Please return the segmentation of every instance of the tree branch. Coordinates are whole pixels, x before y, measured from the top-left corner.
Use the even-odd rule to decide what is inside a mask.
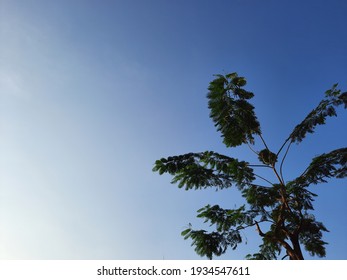
[[[255,224],[258,232],[261,237],[264,237],[265,235],[260,228],[258,223],[259,222],[255,221]]]
[[[248,142],[247,143],[247,144],[250,150],[257,155],[259,155],[259,153],[257,152],[252,148]]]
[[[255,174],[253,175],[263,180],[272,185],[274,184],[265,178],[259,175]]]
[[[249,186],[254,187],[267,188],[269,188],[269,186],[265,186],[258,184],[253,184],[252,183],[248,184]]]
[[[278,156],[284,147],[291,138],[289,137],[288,137],[283,144],[279,150],[276,155],[278,158]]]
[[[284,180],[282,170],[283,164],[290,148],[292,143],[294,142],[290,142],[286,150],[285,154],[282,159],[280,166],[280,175],[283,182],[284,184]]]
[[[265,165],[251,164],[250,164],[247,166],[254,167],[264,167],[271,168],[271,166]]]
[[[283,188],[285,185],[283,181],[277,171],[274,165],[273,164],[272,168],[281,185],[282,185]]]
[[[259,134],[259,136],[263,143],[266,149],[270,151],[270,150],[267,145],[261,134]]]

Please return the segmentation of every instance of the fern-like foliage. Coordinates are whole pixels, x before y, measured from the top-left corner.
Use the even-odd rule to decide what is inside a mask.
[[[208,101],[208,106],[210,110],[210,116],[213,120],[218,131],[222,132],[223,141],[227,147],[233,147],[241,145],[243,143],[254,143],[254,135],[260,134],[260,125],[256,117],[253,105],[247,101],[255,95],[251,92],[247,91],[243,88],[246,84],[245,78],[237,76],[237,73],[232,73],[225,76],[219,75],[209,84]]]
[[[191,226],[182,232],[185,239],[190,239],[197,254],[211,259],[215,256],[219,256],[225,253],[228,248],[234,250],[243,242],[242,233],[246,228],[253,227],[257,230],[262,240],[258,252],[246,256],[246,258],[259,260],[276,259],[285,251],[285,257],[295,260],[303,259],[302,247],[313,256],[324,257],[326,253],[325,245],[328,244],[323,239],[323,233],[329,231],[322,223],[317,221],[312,213],[314,209],[313,202],[317,195],[309,189],[313,185],[327,182],[331,178],[344,179],[347,175],[347,148],[340,148],[314,157],[308,167],[295,179],[285,182],[282,173],[282,168],[291,144],[302,142],[306,135],[314,132],[317,126],[325,124],[327,118],[337,115],[336,108],[342,105],[347,109],[347,92],[342,93],[336,84],[329,90],[325,92],[325,96],[315,109],[311,111],[301,123],[296,126],[277,153],[271,151],[263,138],[259,123],[254,111],[254,107],[250,102],[254,95],[252,92],[245,90],[246,80],[235,73],[224,75],[217,75],[208,88],[208,106],[210,110],[210,116],[222,136],[224,144],[228,147],[233,147],[245,144],[256,154],[260,164],[253,164],[211,151],[184,154],[160,159],[156,161],[152,170],[161,174],[167,173],[173,176],[172,183],[185,190],[213,188],[220,190],[236,186],[248,204],[235,209],[224,209],[217,205],[208,205],[198,210],[198,217],[215,229],[209,232],[205,230],[194,230]],[[279,182],[272,182],[257,174],[255,168],[270,168]],[[257,152],[254,147],[256,138],[260,139],[265,148]],[[263,180],[266,184],[259,185],[258,180]],[[286,146],[285,154],[281,154]]]

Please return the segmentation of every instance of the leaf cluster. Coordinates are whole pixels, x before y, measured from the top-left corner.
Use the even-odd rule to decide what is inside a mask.
[[[345,178],[347,175],[347,148],[340,148],[324,154],[314,157],[309,165],[302,175],[297,178],[288,184],[295,187],[307,187],[312,184],[326,183],[328,178]]]
[[[220,208],[218,204],[213,206],[208,205],[198,210],[198,217],[203,218],[205,223],[208,222],[212,225],[216,225],[216,231],[209,233],[204,230],[198,230],[198,231],[188,228],[181,233],[185,239],[191,238],[193,240],[192,245],[195,246],[195,250],[199,256],[206,256],[210,259],[212,259],[213,255],[219,256],[224,253],[227,249],[229,247],[234,250],[236,249],[238,244],[242,242],[242,238],[240,232],[240,230],[253,224],[254,214],[252,211],[245,211],[245,205],[236,210],[224,209]]]
[[[247,91],[242,88],[246,85],[246,81],[244,77],[239,77],[236,72],[226,75],[216,75],[217,78],[211,82],[208,88],[208,106],[210,110],[210,116],[213,120],[217,128],[222,134],[224,144],[228,147],[232,147],[240,145],[243,143],[254,143],[254,135],[261,133],[260,129],[260,125],[256,117],[254,110],[254,106],[247,101],[255,95],[251,92]]]
[[[264,163],[266,165],[274,166],[277,161],[277,155],[266,148],[266,149],[261,150],[258,154],[258,158],[260,162]]]
[[[316,221],[314,215],[306,215],[301,222],[301,231],[299,235],[300,241],[304,246],[306,250],[313,256],[317,255],[319,257],[325,257],[326,253],[325,245],[329,243],[322,241],[322,232],[328,232],[327,228],[320,222]]]
[[[314,110],[312,110],[302,122],[296,126],[290,136],[290,140],[293,142],[299,143],[305,138],[307,133],[313,133],[316,126],[325,124],[327,117],[337,116],[335,107],[337,107],[343,104],[345,109],[347,108],[347,92],[341,93],[341,90],[337,89],[338,84],[334,84],[333,87],[325,92],[325,97]]]
[[[198,153],[190,153],[178,156],[163,158],[156,161],[153,170],[159,172],[159,174],[168,173],[173,175],[172,183],[178,183],[178,187],[181,188],[185,187],[186,190],[191,189],[201,189],[209,187],[215,187],[218,189],[230,188],[233,184],[241,189],[254,180],[253,169],[249,167],[247,162],[238,160],[234,158],[229,157],[210,151]]]

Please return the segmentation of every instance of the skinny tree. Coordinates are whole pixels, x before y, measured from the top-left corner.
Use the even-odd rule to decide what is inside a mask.
[[[209,257],[219,256],[225,253],[228,248],[235,249],[242,240],[241,231],[253,226],[263,240],[258,253],[246,255],[247,259],[276,259],[282,256],[282,249],[290,260],[303,260],[302,247],[313,256],[324,257],[326,254],[325,243],[322,239],[322,233],[328,231],[322,223],[316,220],[312,212],[314,208],[312,203],[317,195],[309,190],[310,186],[326,182],[330,178],[345,178],[347,174],[347,148],[341,148],[316,156],[300,176],[290,181],[284,180],[282,171],[286,157],[292,144],[302,142],[308,133],[314,133],[315,128],[319,125],[323,125],[328,117],[336,116],[336,108],[341,105],[347,106],[347,92],[341,93],[336,84],[329,90],[325,92],[325,96],[315,109],[311,111],[301,123],[297,125],[277,152],[272,152],[264,139],[261,130],[260,124],[254,112],[254,106],[248,101],[254,96],[252,92],[245,90],[246,80],[235,73],[224,75],[216,75],[208,88],[208,106],[210,110],[210,116],[221,135],[226,147],[234,147],[246,144],[256,155],[261,164],[253,164],[211,151],[192,153],[160,159],[156,161],[153,170],[161,175],[167,173],[173,176],[171,183],[177,183],[178,187],[186,190],[211,188],[226,189],[234,185],[238,188],[247,203],[236,209],[224,209],[217,205],[208,205],[198,210],[198,217],[214,226],[215,230],[211,232],[204,230],[194,230],[191,226],[182,232],[185,239],[191,239],[197,255]],[[265,167],[271,169],[277,181],[274,184],[254,171]],[[264,148],[258,151],[255,147],[256,139]]]

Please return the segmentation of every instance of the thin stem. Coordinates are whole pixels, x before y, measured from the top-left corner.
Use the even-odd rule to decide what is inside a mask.
[[[285,154],[282,159],[280,166],[280,175],[283,182],[284,182],[284,179],[282,171],[283,164],[290,148],[292,143],[294,142],[290,142],[286,150]]]
[[[257,184],[250,184],[252,183],[248,184],[249,186],[254,187],[266,188],[270,188],[267,186],[265,186]]]
[[[254,223],[244,226],[240,226],[235,229],[238,230],[242,230],[248,228],[248,227],[257,226],[257,230],[259,227],[259,225],[257,224],[264,222],[270,222],[272,221],[263,220],[258,222],[256,220]]]
[[[267,182],[272,185],[273,185],[273,183],[261,176],[256,174],[254,174],[255,176]]]
[[[261,134],[259,134],[259,136],[263,143],[266,149],[270,151],[270,150],[267,145]]]
[[[255,224],[258,232],[261,237],[264,237],[265,235],[260,228],[258,223],[256,220]]]
[[[276,169],[274,165],[273,164],[272,168],[281,185],[284,187],[285,186],[284,183],[281,178]]]
[[[266,165],[254,164],[250,164],[247,166],[252,167],[262,167],[271,168],[273,167]]]
[[[247,144],[250,150],[257,155],[259,155],[259,153],[257,152],[252,148],[248,142],[247,143]]]
[[[283,144],[279,150],[276,155],[278,158],[278,154],[279,155],[281,151],[287,143],[287,142],[292,138],[288,137]]]
[[[311,166],[310,164],[302,173],[298,178],[300,178],[300,177],[304,176]]]

